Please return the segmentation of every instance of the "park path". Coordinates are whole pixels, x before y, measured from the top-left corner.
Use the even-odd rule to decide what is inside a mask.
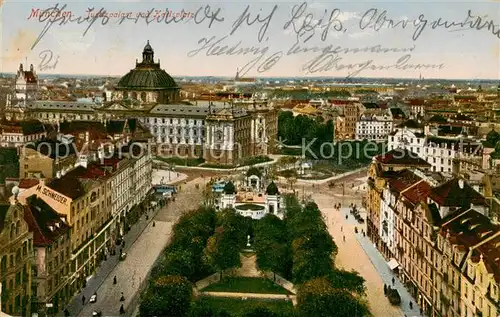
[[[237,269],[236,273],[238,276],[249,277],[260,277],[261,275],[260,271],[257,269],[256,260],[256,255],[251,255],[253,256],[248,257],[244,255],[240,254],[241,267]]]

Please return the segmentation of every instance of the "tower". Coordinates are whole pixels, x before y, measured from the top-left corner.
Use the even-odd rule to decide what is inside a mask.
[[[145,64],[154,64],[154,51],[150,45],[150,44],[148,39],[146,46],[144,47],[143,54],[143,58],[142,63]]]

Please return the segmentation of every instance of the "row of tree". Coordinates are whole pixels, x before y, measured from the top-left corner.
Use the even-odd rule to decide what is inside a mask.
[[[310,202],[302,206],[294,195],[285,196],[286,211],[285,219],[281,220],[273,215],[266,215],[258,224],[256,228],[255,249],[257,256],[257,264],[261,270],[273,271],[282,275],[286,278],[293,281],[298,289],[298,300],[297,315],[302,316],[334,316],[338,317],[349,316],[369,316],[369,310],[363,298],[365,292],[364,279],[356,272],[349,272],[335,268],[334,261],[337,251],[337,247],[329,233],[318,206],[314,203]]]
[[[192,290],[193,283],[215,272],[233,268],[240,266],[240,251],[246,242],[246,235],[252,234],[252,220],[239,215],[234,209],[228,209],[216,213],[214,208],[204,206],[184,214],[174,226],[171,241],[152,271],[149,284],[142,296],[139,310],[141,317],[158,316],[166,317],[201,316],[207,316],[200,313],[200,303],[192,302],[193,296]],[[228,316],[223,312],[217,312],[214,316]]]
[[[308,116],[300,115],[294,117],[292,112],[286,111],[279,112],[278,121],[278,135],[286,145],[302,145],[304,141],[307,142],[316,138],[318,144],[326,142],[333,142],[334,126],[332,120],[325,122],[321,117],[313,118]]]

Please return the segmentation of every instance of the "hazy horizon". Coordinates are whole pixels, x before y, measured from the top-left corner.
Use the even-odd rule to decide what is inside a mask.
[[[141,60],[142,51],[148,39],[155,52],[155,61],[161,60],[161,67],[175,77],[197,76],[202,77],[234,77],[238,68],[244,77],[298,78],[343,77],[384,79],[393,78],[408,80],[420,78],[440,80],[500,80],[500,29],[499,22],[500,2],[485,2],[478,0],[466,2],[443,1],[436,3],[425,0],[417,2],[343,2],[337,3],[315,2],[254,2],[247,10],[245,2],[220,3],[210,0],[206,3],[186,2],[129,2],[113,1],[88,3],[75,1],[57,5],[58,11],[51,10],[52,18],[44,10],[55,7],[56,3],[44,0],[34,3],[21,0],[6,1],[0,9],[2,28],[0,73],[16,72],[20,63],[34,64],[37,73],[50,75],[65,74],[86,76],[99,75],[113,77],[122,76],[135,67],[135,59]],[[175,15],[186,15],[182,22],[165,24],[165,20],[174,19]],[[111,15],[104,18],[89,14],[99,12],[100,7]],[[79,16],[91,19],[79,24],[75,22]],[[245,11],[248,15],[247,19],[238,19]],[[147,10],[152,10],[149,18],[145,17]]]

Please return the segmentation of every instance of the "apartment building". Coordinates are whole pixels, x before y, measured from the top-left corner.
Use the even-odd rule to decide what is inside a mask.
[[[73,137],[62,137],[58,140],[48,139],[44,139],[35,143],[22,148],[22,150],[19,156],[19,178],[54,178],[71,169],[72,169],[77,161],[77,150],[72,138]]]
[[[57,314],[69,302],[73,295],[70,285],[70,277],[71,268],[69,260],[71,256],[71,246],[70,227],[66,222],[66,218],[61,216],[46,203],[35,195],[27,198],[25,207],[26,219],[30,230],[33,234],[34,257],[32,296],[32,312],[36,312],[39,316],[43,316]]]
[[[45,235],[50,235],[52,243],[40,243],[38,249],[46,254],[45,261],[38,260],[40,289],[36,290],[39,303],[48,302],[58,304],[56,310],[64,306],[67,300],[86,283],[86,278],[92,274],[96,267],[115,246],[117,240],[137,219],[140,213],[144,210],[143,203],[151,188],[152,167],[151,154],[145,148],[148,143],[132,143],[118,149],[111,158],[91,163],[86,166],[78,166],[49,181],[40,180],[38,185],[23,190],[19,196],[19,201],[31,209],[35,223],[38,209],[43,210],[43,218],[38,221],[44,221]],[[70,228],[68,237],[65,225]]]
[[[386,109],[377,109],[375,110],[368,110],[364,112],[356,123],[356,140],[382,141],[386,140],[388,135],[393,131],[393,120],[392,115],[390,111]]]
[[[367,234],[377,246],[379,250],[383,249],[383,242],[380,238],[381,209],[382,203],[381,199],[383,192],[387,185],[388,180],[398,175],[399,172],[407,168],[418,168],[426,170],[430,168],[430,164],[420,158],[416,154],[404,149],[397,149],[389,151],[385,154],[373,158],[373,161],[368,172],[368,189],[366,201],[366,206],[368,214],[367,221]],[[384,218],[387,219],[389,215]]]
[[[403,128],[393,132],[388,139],[388,150],[399,148],[405,148],[415,153],[430,164],[433,172],[455,173],[457,170],[464,171],[482,167],[483,163],[483,155],[481,142],[467,137],[443,137],[432,135],[427,127],[424,132],[413,129]]]
[[[447,180],[427,171],[413,168],[400,170],[392,173],[378,174],[378,178],[370,178],[372,192],[376,183],[385,183],[379,203],[367,198],[369,204],[378,204],[378,216],[374,216],[374,206],[368,206],[368,223],[371,228],[369,236],[387,260],[389,268],[394,269],[427,316],[497,316],[500,308],[498,300],[498,294],[500,266],[498,248],[500,244],[500,229],[490,219],[490,206],[486,199],[464,180],[457,178]],[[379,160],[374,160],[372,168],[381,170]],[[377,217],[379,222],[376,232],[373,222]]]
[[[2,287],[2,306],[0,310],[11,315],[17,315],[30,316],[31,309],[30,305],[32,274],[31,270],[33,262],[33,235],[29,230],[28,226],[25,220],[25,211],[23,206],[14,199],[10,205],[0,205],[0,279]]]
[[[42,139],[47,136],[47,132],[46,128],[40,121],[36,120],[16,121],[12,121],[2,120],[0,123],[0,146],[5,147],[20,147],[24,145],[29,142],[34,142]]]

